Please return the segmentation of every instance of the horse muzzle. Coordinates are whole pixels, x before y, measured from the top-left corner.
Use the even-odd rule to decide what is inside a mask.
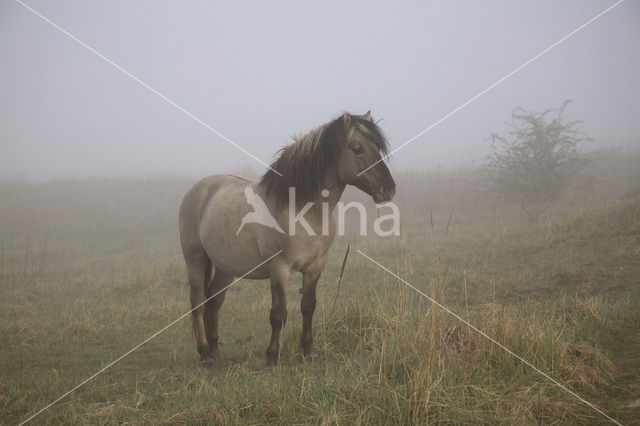
[[[391,201],[395,194],[395,185],[390,186],[384,186],[380,187],[378,191],[374,191],[372,196],[375,203],[379,203]]]

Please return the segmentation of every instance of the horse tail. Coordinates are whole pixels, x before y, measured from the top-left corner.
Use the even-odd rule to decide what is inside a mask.
[[[204,280],[203,287],[205,291],[205,296],[208,297],[209,292],[209,288],[208,288],[211,283],[212,271],[212,264],[211,260],[210,260],[207,255],[207,259],[204,274]]]

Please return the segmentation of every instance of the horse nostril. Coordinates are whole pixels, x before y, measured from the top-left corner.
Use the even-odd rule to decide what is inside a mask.
[[[394,197],[396,191],[395,184],[389,187],[384,187],[383,190],[386,197],[387,198],[390,200]]]
[[[393,197],[395,193],[395,185],[390,187],[385,186],[381,186],[379,192],[379,194],[383,200],[390,201]]]

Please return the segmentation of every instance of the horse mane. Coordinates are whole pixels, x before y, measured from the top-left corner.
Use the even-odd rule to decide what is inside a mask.
[[[294,142],[280,149],[275,160],[267,171],[259,180],[259,184],[269,196],[273,196],[278,206],[288,205],[289,193],[289,187],[294,187],[296,191],[296,203],[301,205],[315,201],[319,198],[321,189],[320,185],[328,167],[337,162],[342,142],[346,139],[347,133],[343,115],[301,136],[293,136]],[[351,126],[363,126],[367,131],[369,140],[375,143],[379,150],[385,155],[388,150],[388,145],[382,130],[373,122],[361,116],[349,114]],[[279,172],[282,176],[278,175],[275,171]]]

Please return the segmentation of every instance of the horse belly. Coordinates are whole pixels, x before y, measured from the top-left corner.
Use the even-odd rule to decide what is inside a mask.
[[[246,203],[238,202],[243,200],[239,197],[219,197],[215,195],[210,202],[201,221],[200,232],[201,243],[214,266],[231,275],[238,277],[247,274],[245,278],[256,279],[264,279],[269,277],[269,267],[268,263],[258,268],[255,267],[268,258],[272,253],[262,254],[257,243],[255,226],[260,226],[252,224],[245,225],[241,231],[236,235],[240,226],[243,215],[250,211]]]

